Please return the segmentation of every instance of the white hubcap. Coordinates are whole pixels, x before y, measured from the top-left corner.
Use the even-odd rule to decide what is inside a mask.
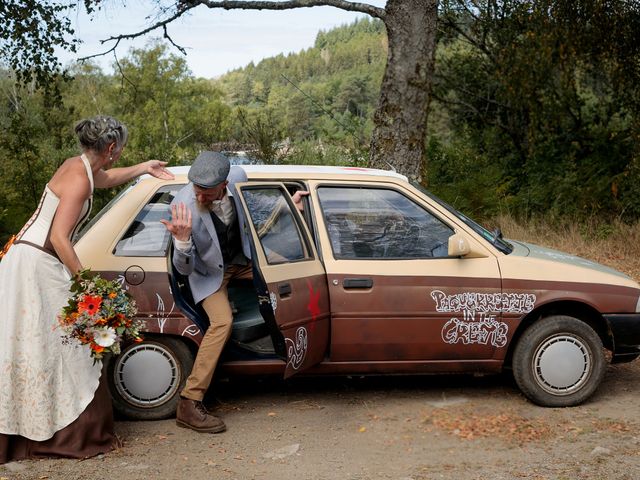
[[[130,403],[138,407],[149,408],[156,407],[164,403],[173,397],[180,383],[180,374],[176,360],[172,354],[161,345],[143,343],[132,348],[124,353],[117,359],[114,371],[114,382],[120,395]]]
[[[546,391],[555,395],[568,395],[580,389],[588,379],[592,368],[591,355],[587,346],[580,338],[565,334],[551,337],[545,340],[536,351],[533,360],[534,376],[539,385]]]

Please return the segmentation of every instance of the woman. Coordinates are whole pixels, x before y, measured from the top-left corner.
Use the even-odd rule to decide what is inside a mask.
[[[127,128],[113,117],[99,116],[79,122],[75,129],[83,155],[67,159],[48,182],[36,211],[16,237],[15,241],[0,263],[0,464],[19,459],[52,456],[82,458],[109,451],[114,442],[112,409],[105,381],[101,377],[101,362],[94,364],[87,348],[61,342],[61,332],[57,327],[57,316],[68,300],[71,276],[83,268],[71,242],[79,226],[89,215],[94,187],[107,188],[119,185],[145,173],[164,179],[174,178],[164,167],[166,162],[151,160],[131,167],[111,168],[119,159],[127,140]]]

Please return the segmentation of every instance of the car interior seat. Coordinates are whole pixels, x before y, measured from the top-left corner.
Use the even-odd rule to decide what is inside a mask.
[[[258,297],[252,280],[233,280],[228,287],[228,293],[233,315],[233,321],[231,339],[243,343],[248,343],[269,335],[269,330],[259,310]],[[194,302],[187,277],[178,272],[171,260],[174,248],[172,244],[168,259],[171,287],[176,304],[184,314],[192,320],[202,331],[206,331],[210,324],[209,319],[201,305]]]

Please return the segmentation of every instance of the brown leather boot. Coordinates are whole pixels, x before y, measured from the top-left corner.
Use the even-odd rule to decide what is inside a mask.
[[[184,398],[180,398],[177,408],[176,419],[177,425],[184,428],[189,428],[199,432],[218,433],[225,431],[226,427],[223,421],[219,418],[213,415],[209,414],[202,402]]]

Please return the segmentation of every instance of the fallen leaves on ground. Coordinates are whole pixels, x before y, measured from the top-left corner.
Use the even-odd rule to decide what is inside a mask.
[[[601,419],[594,422],[594,426],[597,431],[608,431],[618,433],[626,433],[632,431],[632,426],[625,422],[606,420]]]
[[[436,428],[463,439],[469,440],[488,437],[501,439],[507,442],[515,442],[519,444],[540,441],[556,436],[561,438],[568,434],[575,437],[584,433],[595,432],[602,434],[617,434],[635,432],[638,427],[628,422],[602,419],[579,422],[545,418],[528,418],[514,412],[509,411],[500,413],[457,410],[451,410],[444,408],[437,408],[424,414],[422,422],[430,428]]]
[[[514,413],[484,414],[479,413],[465,414],[444,409],[436,409],[426,415],[423,422],[461,438],[470,440],[475,438],[488,437],[500,438],[504,440],[523,443],[541,440],[551,435],[552,431],[550,425],[539,419],[529,419]]]

